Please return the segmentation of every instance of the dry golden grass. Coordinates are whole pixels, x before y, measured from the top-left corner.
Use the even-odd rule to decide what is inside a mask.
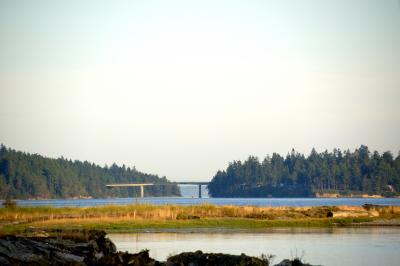
[[[334,218],[366,218],[387,219],[400,218],[400,207],[395,206],[383,207],[372,207],[368,209],[362,207],[352,206],[320,207],[264,207],[242,206],[219,206],[207,204],[188,206],[135,204],[123,206],[105,206],[78,208],[28,207],[0,208],[0,229],[19,225],[26,228],[30,226],[47,227],[89,226],[94,227],[113,228],[117,225],[128,228],[132,226],[143,228],[157,227],[161,224],[172,226],[220,226],[216,221],[226,220],[228,224],[233,222],[239,226],[246,226],[245,221],[255,226],[261,224],[257,221],[273,224],[285,223],[289,222],[295,224],[299,220],[304,225],[317,219],[318,223],[328,226],[334,222],[327,222],[327,214],[332,213]]]

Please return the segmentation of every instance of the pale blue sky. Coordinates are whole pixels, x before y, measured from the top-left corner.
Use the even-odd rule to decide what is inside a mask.
[[[136,166],[139,170],[164,175],[173,180],[194,179],[210,179],[216,170],[225,168],[228,162],[254,155],[261,157],[274,152],[285,154],[293,148],[307,154],[313,146],[320,151],[336,147],[353,149],[362,143],[380,151],[391,150],[395,155],[400,149],[400,5],[399,0],[321,1],[95,1],[0,1],[0,142],[17,149],[55,157],[62,156],[104,164],[116,163]]]

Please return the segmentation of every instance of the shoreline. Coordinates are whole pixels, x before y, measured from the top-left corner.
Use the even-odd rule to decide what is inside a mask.
[[[227,197],[203,197],[200,199],[294,199],[298,198],[311,199],[366,199],[396,199],[400,198],[400,196],[390,196],[362,194],[349,194],[321,193],[321,194],[317,193],[313,196],[295,197],[256,197],[258,196],[250,197],[237,197],[233,196]],[[105,197],[83,196],[74,196],[76,197],[57,198],[57,197],[51,198],[53,197],[45,198],[47,197],[27,198],[16,198],[11,200],[16,201],[41,201],[64,200],[97,200],[106,199],[110,200],[125,199],[130,199],[135,200],[144,198],[138,197]],[[188,196],[178,196],[172,195],[170,196],[146,196],[145,199],[169,198],[186,199],[198,199],[198,197]],[[3,202],[7,199],[0,199],[0,202]]]
[[[0,234],[9,233],[22,233],[27,230],[34,229],[40,230],[47,229],[90,229],[103,230],[110,232],[135,232],[158,231],[163,232],[212,229],[217,230],[250,230],[261,231],[270,228],[312,228],[359,227],[400,226],[400,206],[366,205],[362,207],[358,206],[333,206],[311,207],[265,207],[243,206],[220,206],[207,204],[186,206],[166,205],[133,204],[119,206],[115,205],[96,207],[66,207],[62,208],[48,207],[16,207],[0,209]]]
[[[233,255],[225,253],[204,253],[200,250],[188,252],[183,252],[169,256],[164,260],[159,261],[149,256],[149,250],[145,249],[139,252],[131,253],[118,251],[115,244],[106,236],[106,232],[99,230],[61,230],[51,231],[43,232],[32,232],[33,234],[29,236],[11,235],[0,236],[0,249],[7,252],[0,252],[0,262],[5,265],[103,265],[171,266],[188,265],[234,265],[271,266],[273,256],[264,254],[257,256],[248,256],[243,253],[240,255]],[[280,266],[296,265],[312,266],[309,264],[301,261],[301,258],[297,257],[290,259],[285,259],[279,263],[273,265]]]
[[[346,229],[356,229],[379,228],[400,228],[400,220],[393,224],[360,224],[350,224],[342,226],[314,226],[316,227],[308,226],[298,226],[294,227],[280,226],[260,228],[240,228],[218,227],[210,227],[196,228],[192,227],[186,228],[157,228],[135,229],[121,230],[117,229],[109,230],[105,230],[107,234],[154,234],[173,233],[180,234],[195,234],[199,233],[204,234],[247,234],[251,234],[255,233],[266,234],[280,232],[289,232],[287,233],[306,231],[324,232],[325,230]]]

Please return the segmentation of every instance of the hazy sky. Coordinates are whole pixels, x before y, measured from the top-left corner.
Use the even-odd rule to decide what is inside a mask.
[[[363,144],[382,152],[390,149],[396,156],[400,148],[400,4],[399,0],[269,1],[108,1],[0,0],[0,142],[15,149],[56,157],[60,156],[110,165],[114,162],[136,167],[140,171],[159,174],[173,180],[209,180],[218,169],[224,169],[230,161],[280,152],[283,156],[293,148],[308,155],[313,146],[319,151],[332,148],[353,149]]]

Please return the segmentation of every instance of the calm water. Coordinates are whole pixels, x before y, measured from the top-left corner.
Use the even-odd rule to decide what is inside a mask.
[[[400,206],[400,198],[384,198],[380,199],[354,198],[284,198],[209,198],[206,186],[202,186],[202,193],[204,197],[201,199],[198,198],[198,186],[188,185],[180,185],[181,193],[183,197],[157,197],[135,198],[94,199],[42,200],[21,200],[17,201],[18,205],[25,206],[53,206],[57,207],[72,206],[86,207],[90,206],[107,205],[111,204],[118,205],[125,205],[135,203],[147,203],[159,205],[169,204],[184,205],[188,205],[208,203],[218,205],[230,205],[243,206],[247,205],[256,206],[321,206],[344,205],[360,206],[366,203],[374,204],[391,205]]]
[[[218,252],[236,254],[244,253],[250,255],[259,256],[263,253],[276,255],[273,262],[275,264],[286,258],[291,258],[302,255],[304,260],[312,264],[327,265],[399,265],[400,259],[400,228],[336,228],[332,229],[274,229],[261,233],[153,233],[109,234],[110,239],[116,244],[118,251],[138,252],[143,249],[149,249],[151,257],[164,261],[168,255],[189,251]]]
[[[187,205],[208,203],[218,205],[232,205],[243,206],[247,205],[254,206],[332,206],[345,205],[360,206],[366,203],[388,205],[400,206],[400,198],[382,198],[378,199],[368,198],[206,198],[198,199],[200,198],[164,197],[154,197],[152,198],[141,198],[137,199],[133,198],[94,199],[75,199],[41,200],[18,200],[16,204],[23,206],[53,206],[57,207],[72,206],[77,206],[81,207],[105,205],[113,204],[118,205],[123,205],[135,203],[147,203],[159,205],[170,204],[183,205]]]

